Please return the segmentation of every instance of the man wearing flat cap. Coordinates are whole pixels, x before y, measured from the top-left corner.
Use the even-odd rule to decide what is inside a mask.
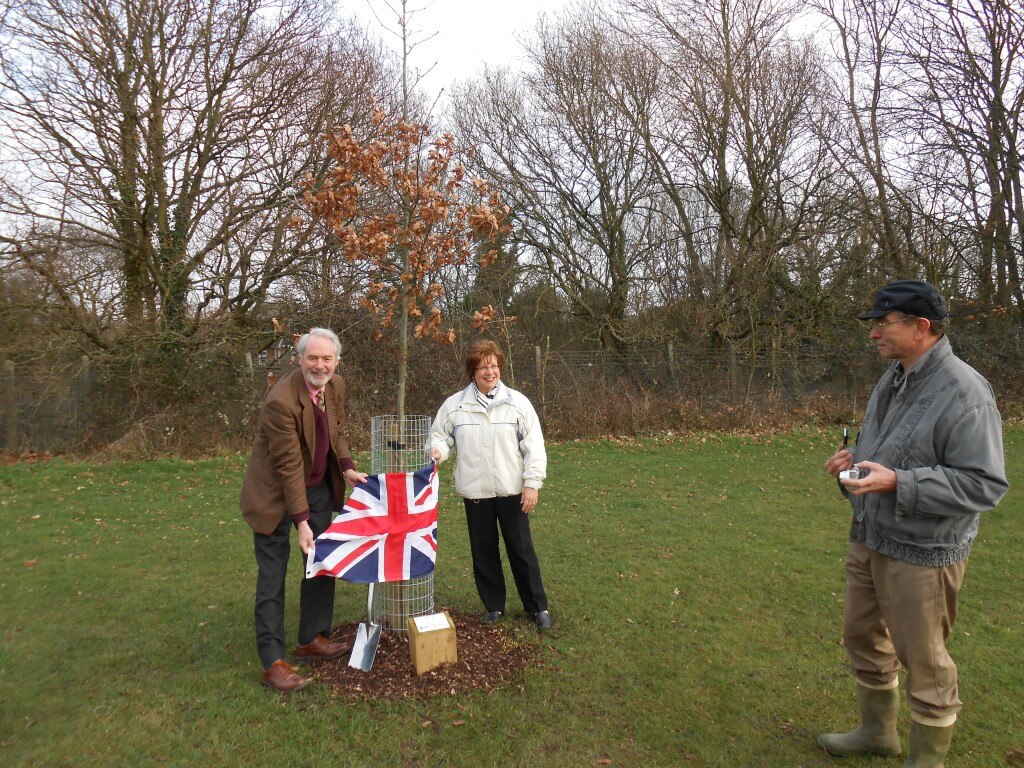
[[[909,755],[903,768],[943,768],[960,704],[956,667],[945,646],[957,614],[957,597],[982,512],[993,508],[1008,490],[1004,467],[1001,421],[990,385],[979,373],[954,355],[945,333],[949,316],[945,300],[932,284],[919,280],[899,280],[878,290],[873,308],[859,317],[871,324],[870,336],[882,357],[893,361],[873,390],[854,449],[839,449],[825,464],[854,508],[846,570],[844,641],[856,684],[861,726],[848,733],[822,734],[817,741],[830,755],[842,756],[865,754],[898,755],[902,749],[896,726],[900,702],[898,675],[901,665],[907,670],[906,689],[911,716]],[[860,479],[840,478],[840,472],[857,467]]]

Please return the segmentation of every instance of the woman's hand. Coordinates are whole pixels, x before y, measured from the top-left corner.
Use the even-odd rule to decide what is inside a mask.
[[[522,511],[526,514],[528,514],[537,506],[538,500],[538,490],[530,487],[524,487],[521,496]]]
[[[436,462],[441,462],[441,452],[439,448],[435,447],[431,447],[429,451],[429,456]]]

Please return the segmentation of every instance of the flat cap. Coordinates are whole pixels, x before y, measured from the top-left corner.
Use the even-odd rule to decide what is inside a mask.
[[[885,285],[876,292],[874,307],[858,317],[865,320],[882,317],[893,311],[901,311],[908,315],[934,320],[941,320],[949,316],[948,308],[943,297],[933,285],[921,280],[900,280]]]

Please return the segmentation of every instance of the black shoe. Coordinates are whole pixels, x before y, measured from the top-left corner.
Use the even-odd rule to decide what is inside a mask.
[[[497,624],[499,620],[504,613],[500,611],[491,611],[486,613],[485,613],[482,619],[482,623],[489,625]]]
[[[539,631],[549,630],[553,624],[553,620],[549,612],[546,610],[541,612],[536,613],[534,618]]]

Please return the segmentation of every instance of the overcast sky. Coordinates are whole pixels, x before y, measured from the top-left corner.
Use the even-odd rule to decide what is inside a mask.
[[[456,80],[468,78],[482,69],[485,63],[493,65],[514,65],[519,49],[517,38],[532,31],[540,14],[557,15],[560,10],[570,5],[573,0],[431,0],[410,0],[409,9],[422,9],[413,17],[410,30],[420,30],[420,38],[436,30],[436,36],[418,47],[414,52],[411,65],[423,72],[436,62],[436,66],[424,80],[422,84],[429,100]],[[397,29],[395,17],[384,0],[341,0],[341,13],[355,16],[397,50],[397,42],[394,36],[384,31],[374,17],[371,8],[390,29]],[[398,0],[392,0],[391,5],[398,8]]]

